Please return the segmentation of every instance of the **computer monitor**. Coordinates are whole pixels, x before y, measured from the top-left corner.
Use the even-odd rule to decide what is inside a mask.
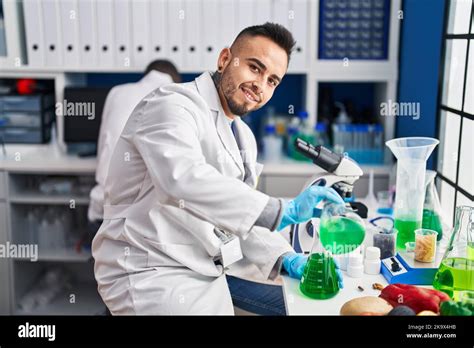
[[[64,91],[64,99],[61,107],[64,120],[64,140],[66,144],[71,145],[82,143],[97,144],[99,133],[102,113],[106,98],[110,90],[110,87],[106,88],[98,87],[66,87]]]

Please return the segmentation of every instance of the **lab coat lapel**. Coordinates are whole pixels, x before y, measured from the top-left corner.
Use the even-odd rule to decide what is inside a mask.
[[[259,173],[257,173],[256,165],[258,165],[255,160],[257,156],[254,146],[252,146],[252,143],[244,128],[243,121],[238,117],[234,120],[235,124],[235,127],[240,147],[240,150],[244,164],[245,172],[245,176],[244,180],[248,185],[252,187],[256,187]]]
[[[233,134],[230,126],[223,112],[219,112],[215,114],[216,120],[216,126],[219,137],[226,150],[232,158],[235,163],[241,171],[242,178],[244,177],[245,173],[244,165],[240,153],[240,151],[237,145],[236,140]]]
[[[215,125],[221,142],[228,153],[241,172],[242,179],[244,177],[245,173],[244,165],[241,157],[240,152],[228,121],[220,103],[219,97],[211,76],[209,72],[205,72],[196,79],[197,88],[202,97],[206,100],[213,114]]]

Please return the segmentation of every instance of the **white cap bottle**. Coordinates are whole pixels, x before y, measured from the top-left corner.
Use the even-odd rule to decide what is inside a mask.
[[[349,257],[347,269],[347,274],[351,277],[355,278],[359,278],[362,277],[363,273],[363,264],[362,255],[360,254],[353,254],[349,256]]]
[[[364,270],[366,274],[375,275],[380,273],[381,266],[380,255],[380,248],[376,247],[367,247],[365,250]]]

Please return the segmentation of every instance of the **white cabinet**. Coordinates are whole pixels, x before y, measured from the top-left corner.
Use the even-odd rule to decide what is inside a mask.
[[[87,208],[89,200],[89,192],[95,181],[93,173],[78,173],[67,167],[67,155],[61,161],[63,166],[62,171],[55,171],[53,165],[39,172],[25,167],[19,172],[14,171],[2,174],[4,183],[8,184],[9,191],[4,202],[0,201],[0,244],[4,244],[8,241],[15,246],[37,247],[35,255],[18,255],[14,258],[0,259],[0,314],[41,315],[93,315],[105,313],[105,307],[97,291],[97,285],[94,278],[90,247],[80,247],[87,234]],[[47,272],[55,272],[65,279],[56,290],[57,293],[49,303],[43,306],[30,306],[32,301],[24,300],[32,290],[38,292],[38,285]],[[64,192],[67,182],[71,183],[69,192]],[[54,183],[58,183],[58,189],[53,189]],[[7,226],[11,226],[10,233]]]

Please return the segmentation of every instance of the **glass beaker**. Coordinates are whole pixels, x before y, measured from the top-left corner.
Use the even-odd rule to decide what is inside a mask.
[[[437,232],[433,230],[421,228],[415,231],[415,260],[421,262],[433,262],[435,258],[436,252],[436,246]]]
[[[440,142],[436,139],[421,137],[410,137],[388,140],[386,144],[397,159],[397,171],[396,186],[395,209],[394,215],[395,221],[395,227],[398,231],[397,242],[397,249],[405,249],[405,243],[415,241],[415,236],[414,231],[422,226],[423,206],[425,194],[425,182],[426,162],[435,147]]]
[[[339,289],[338,279],[335,264],[331,254],[329,251],[324,250],[316,232],[313,235],[314,242],[312,250],[304,269],[300,284],[300,291],[307,296],[314,299],[327,299],[333,297],[338,293]]]
[[[423,209],[422,228],[427,229],[433,230],[437,232],[437,241],[441,240],[443,235],[441,213],[441,206],[438,194],[436,189],[434,180],[436,176],[436,172],[431,170],[427,170],[425,178],[425,197]]]
[[[373,246],[379,248],[381,252],[381,256],[380,259],[385,259],[390,257],[394,257],[396,254],[396,243],[398,231],[395,229],[380,229],[377,233],[373,235]]]
[[[456,208],[455,225],[449,243],[433,282],[433,287],[446,293],[455,300],[459,300],[460,293],[464,291],[474,291],[474,207],[464,206],[459,206]]]
[[[365,226],[361,217],[355,213],[355,211],[342,205],[333,203],[326,203],[323,208],[321,215],[320,228],[319,227],[320,238],[323,248],[333,254],[347,254],[358,248],[363,242],[365,235]]]

